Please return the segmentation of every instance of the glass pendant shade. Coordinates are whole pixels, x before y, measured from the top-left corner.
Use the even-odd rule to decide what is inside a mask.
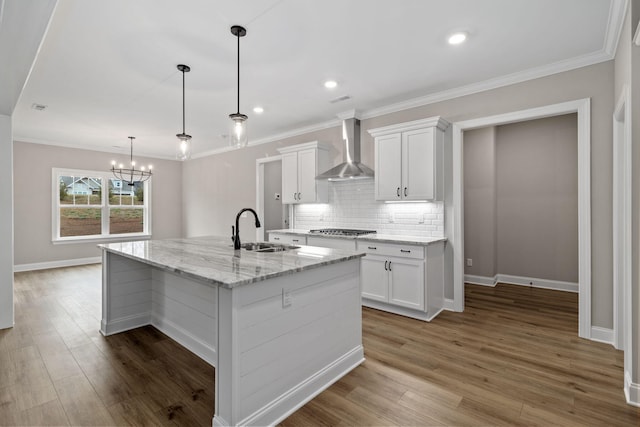
[[[177,148],[176,155],[176,159],[182,161],[191,159],[191,136],[184,134],[177,134],[179,141]]]
[[[176,135],[179,141],[176,152],[176,159],[182,161],[189,160],[191,157],[191,135],[186,134],[185,129],[185,73],[190,71],[190,67],[183,64],[177,65],[177,69],[182,72],[182,123],[183,127],[182,132]]]
[[[230,125],[229,135],[230,145],[234,147],[239,148],[246,147],[248,142],[247,131],[247,116],[243,114],[234,113],[229,115],[232,121]]]
[[[231,122],[229,132],[229,143],[231,147],[238,148],[246,147],[248,143],[247,130],[247,124],[246,122],[248,118],[245,114],[240,113],[240,42],[240,38],[246,36],[246,29],[237,25],[231,26],[231,32],[237,39],[237,112],[229,115]]]

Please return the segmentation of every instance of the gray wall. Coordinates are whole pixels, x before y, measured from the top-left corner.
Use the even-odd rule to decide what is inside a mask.
[[[64,168],[94,170],[108,170],[112,159],[117,158],[114,154],[108,153],[21,142],[14,142],[14,225],[15,240],[14,251],[14,261],[16,265],[39,263],[99,256],[100,252],[95,243],[82,243],[52,244],[52,205],[52,168]],[[145,164],[154,164],[154,172],[152,190],[152,230],[153,238],[182,237],[181,162],[174,161],[136,157],[136,161]]]
[[[497,272],[503,274],[571,282],[578,282],[578,177],[577,144],[577,114],[559,116],[496,127],[496,141],[497,171],[496,176],[497,208]]]
[[[612,328],[612,188],[612,123],[614,71],[613,60],[598,64],[529,81],[363,120],[361,124],[362,161],[371,167],[374,163],[373,138],[367,133],[368,129],[439,115],[452,122],[482,117],[578,99],[591,98],[591,146],[592,166],[591,170],[592,234],[592,325],[607,328]],[[189,161],[184,164],[184,216],[187,235],[228,234],[233,219],[240,208],[255,205],[255,158],[277,154],[276,147],[315,140],[333,143],[334,165],[341,158],[340,128],[336,127],[280,141]],[[251,238],[256,237],[249,220],[241,228]],[[444,293],[447,298],[453,298],[453,288],[447,288]],[[195,183],[200,180],[208,184],[205,189]]]
[[[496,204],[496,127],[487,127],[469,131],[464,133],[464,212],[464,242],[465,274],[489,277],[493,277],[498,273],[497,266],[496,247],[497,243]],[[466,266],[466,258],[472,258],[473,266]]]

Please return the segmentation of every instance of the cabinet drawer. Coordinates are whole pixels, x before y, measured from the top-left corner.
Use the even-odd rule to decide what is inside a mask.
[[[350,239],[332,238],[313,236],[307,236],[307,245],[312,246],[316,246],[335,249],[352,250],[356,250],[356,243],[355,239]]]
[[[272,233],[269,234],[269,241],[271,242],[291,244],[300,245],[306,245],[306,236],[302,235]]]
[[[391,244],[386,243],[382,244],[374,241],[358,241],[358,250],[363,252],[385,256],[391,256],[405,258],[424,259],[425,254],[423,246]]]

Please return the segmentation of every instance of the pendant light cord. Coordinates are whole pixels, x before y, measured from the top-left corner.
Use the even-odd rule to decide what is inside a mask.
[[[240,100],[240,34],[238,34],[237,37],[237,114],[240,114],[239,108]]]
[[[182,108],[183,118],[183,132],[181,133],[185,134],[185,70],[182,70],[183,77],[182,86],[182,92],[183,104]]]

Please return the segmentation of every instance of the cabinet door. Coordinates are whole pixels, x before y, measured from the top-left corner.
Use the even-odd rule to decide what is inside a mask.
[[[311,203],[316,201],[316,182],[315,178],[316,174],[316,149],[309,149],[307,150],[302,150],[298,152],[298,203]]]
[[[297,160],[298,154],[294,152],[285,154],[282,157],[282,203],[286,204],[297,203],[298,183],[298,162]]]
[[[432,128],[418,130],[405,132],[402,136],[402,178],[403,186],[402,191],[403,199],[408,200],[433,200],[435,197],[435,176],[434,172],[435,162],[435,152],[434,129]]]
[[[401,138],[400,133],[376,138],[375,143],[375,196],[376,200],[399,200],[401,197],[401,181],[402,177],[401,172]]]
[[[386,260],[387,259],[370,255],[361,258],[361,287],[362,297],[379,301],[388,302],[388,271],[385,270]]]
[[[425,305],[424,290],[425,285],[424,274],[424,261],[418,261],[390,258],[389,275],[389,303],[414,309],[420,310],[424,310]]]

